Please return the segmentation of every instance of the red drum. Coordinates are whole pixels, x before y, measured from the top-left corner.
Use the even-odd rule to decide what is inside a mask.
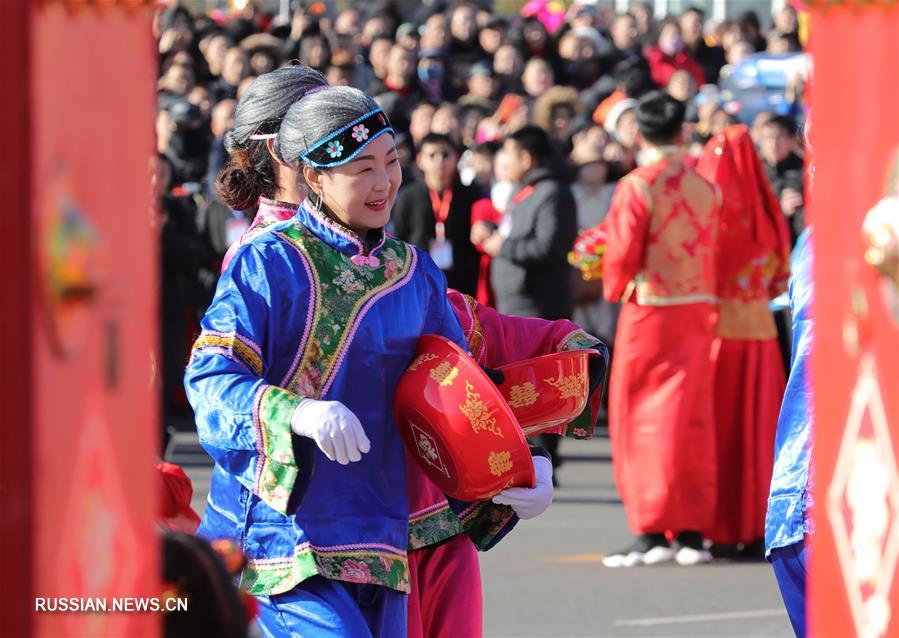
[[[525,434],[529,436],[554,429],[578,417],[586,406],[589,396],[589,358],[601,356],[594,350],[577,350],[551,354],[521,361],[500,368],[506,378],[499,388]]]
[[[429,478],[447,495],[465,501],[486,500],[508,487],[534,487],[535,479],[530,450],[513,412],[501,393],[475,361],[454,343],[438,335],[425,335],[418,341],[418,355],[399,382],[394,399],[394,409],[398,425],[406,444]]]

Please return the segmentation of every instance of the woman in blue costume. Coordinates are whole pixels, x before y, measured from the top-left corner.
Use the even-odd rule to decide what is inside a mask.
[[[305,187],[310,193],[294,217],[246,241],[225,270],[194,347],[184,382],[196,415],[202,445],[217,462],[200,535],[240,539],[249,564],[242,577],[241,586],[260,597],[259,625],[267,636],[403,636],[406,616],[408,507],[403,446],[392,414],[392,397],[399,378],[413,358],[418,337],[426,333],[442,334],[466,348],[463,333],[447,301],[445,278],[426,254],[383,233],[401,180],[392,127],[373,99],[349,87],[330,87],[306,93],[286,114],[272,151],[285,166],[302,167],[303,183],[279,185],[288,201]]]
[[[799,236],[793,253],[789,290],[793,340],[791,367],[778,423],[775,444],[775,458],[766,521],[766,555],[772,566],[796,637],[806,637],[806,582],[808,555],[807,539],[814,531],[811,517],[813,485],[813,470],[811,466],[814,424],[814,388],[811,382],[811,357],[814,344],[813,230],[810,226]]]

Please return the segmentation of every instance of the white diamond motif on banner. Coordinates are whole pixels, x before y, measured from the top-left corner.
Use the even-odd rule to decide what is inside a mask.
[[[863,638],[874,638],[885,635],[890,619],[889,597],[899,557],[899,472],[880,390],[874,358],[869,354],[862,358],[832,482],[828,491],[827,514],[832,526],[849,601],[858,635]]]

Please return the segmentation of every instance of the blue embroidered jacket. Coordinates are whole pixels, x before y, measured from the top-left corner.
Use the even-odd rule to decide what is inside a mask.
[[[409,580],[407,558],[409,512],[403,445],[393,416],[392,401],[397,382],[414,357],[418,337],[426,333],[442,334],[467,349],[466,339],[447,299],[445,278],[429,257],[418,249],[381,234],[374,246],[303,205],[294,217],[243,244],[221,277],[213,302],[207,312],[186,371],[185,386],[196,415],[200,442],[215,461],[210,493],[199,534],[205,537],[238,539],[249,561],[240,585],[254,595],[286,592],[313,574],[351,582],[373,583],[408,592]],[[359,418],[372,445],[361,461],[344,466],[326,459],[312,440],[292,435],[289,418],[302,397],[341,401]]]
[[[812,273],[813,260],[812,233],[809,228],[800,237],[794,250],[789,288],[793,341],[790,373],[778,422],[775,443],[775,459],[766,520],[765,541],[767,555],[774,549],[787,546],[803,540],[805,534],[813,532],[810,510],[812,503],[812,477],[810,469],[812,450],[812,436],[814,420],[813,401],[814,394],[810,380],[812,347],[814,339],[812,309],[814,293]]]

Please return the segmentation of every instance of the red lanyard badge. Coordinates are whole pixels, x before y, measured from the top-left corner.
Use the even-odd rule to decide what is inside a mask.
[[[445,239],[445,222],[448,216],[452,198],[452,188],[445,189],[442,197],[438,195],[436,191],[429,189],[429,193],[435,220],[435,236],[440,240]]]
[[[513,198],[512,203],[516,205],[522,202],[532,195],[535,189],[533,185],[528,185],[516,194]]]

